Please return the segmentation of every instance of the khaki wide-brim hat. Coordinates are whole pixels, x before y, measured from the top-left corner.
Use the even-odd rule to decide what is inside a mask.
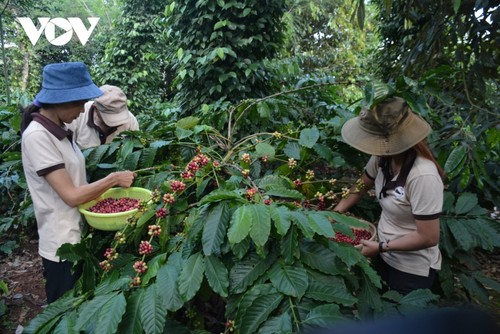
[[[395,97],[386,100],[375,107],[371,110],[363,109],[360,113],[358,117],[348,120],[343,126],[341,132],[343,138],[346,143],[357,149],[370,155],[383,156],[388,156],[398,154],[407,150],[427,137],[432,131],[430,125],[419,115],[410,110],[406,101],[399,97]]]
[[[110,85],[104,85],[99,88],[104,92],[99,98],[95,99],[94,104],[101,116],[105,124],[111,127],[119,126],[130,122],[130,113],[127,106],[127,99],[125,93],[118,87]]]

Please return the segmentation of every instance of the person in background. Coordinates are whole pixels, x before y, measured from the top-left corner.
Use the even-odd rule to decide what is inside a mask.
[[[382,209],[377,228],[378,241],[362,241],[362,254],[375,258],[373,262],[382,279],[390,289],[406,294],[416,289],[432,287],[437,271],[441,266],[441,255],[438,245],[440,234],[440,216],[443,204],[443,182],[444,174],[424,140],[431,132],[431,126],[417,114],[411,111],[406,101],[398,96],[386,100],[369,110],[363,109],[358,117],[348,120],[342,128],[342,136],[345,142],[357,149],[371,156],[360,179],[350,190],[351,194],[336,205],[334,211],[345,212],[355,205],[369,189],[375,187],[375,192]]]
[[[57,253],[60,246],[66,243],[74,244],[80,242],[82,230],[82,219],[77,206],[96,198],[110,188],[117,186],[122,187],[131,187],[136,173],[129,171],[114,172],[99,180],[92,183],[87,183],[84,156],[73,140],[71,131],[67,130],[64,123],[70,123],[82,113],[86,102],[101,95],[102,91],[93,83],[86,65],[80,62],[66,62],[46,65],[43,69],[42,86],[33,103],[23,110],[21,129],[22,137],[21,147],[24,172],[33,204],[39,234],[39,252],[43,262],[47,302],[52,303],[73,287],[81,272],[81,267],[76,265],[76,271],[72,271],[74,263],[61,260]]]
[[[94,147],[103,144],[112,142],[115,137],[123,131],[132,130],[139,130],[139,125],[135,116],[128,110],[127,103],[127,98],[124,92],[118,87],[110,85],[104,85],[99,88],[104,92],[101,96],[92,101],[85,103],[85,111],[75,120],[67,125],[68,129],[73,130],[75,142],[82,148]]]

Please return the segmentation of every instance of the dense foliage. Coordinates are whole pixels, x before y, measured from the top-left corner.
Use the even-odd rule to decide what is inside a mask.
[[[186,333],[225,332],[252,333],[297,332],[329,325],[343,319],[363,319],[425,307],[440,301],[468,301],[489,305],[491,291],[500,291],[499,282],[482,274],[475,253],[490,252],[500,247],[500,226],[487,215],[492,206],[498,204],[499,142],[497,99],[498,72],[478,78],[498,54],[489,45],[497,19],[478,26],[471,16],[470,1],[455,1],[453,8],[435,1],[427,7],[447,14],[438,17],[444,35],[418,33],[431,27],[436,14],[415,2],[379,1],[382,42],[379,66],[371,66],[370,48],[376,48],[372,6],[360,1],[155,1],[141,2],[125,0],[119,16],[95,37],[95,46],[88,59],[98,84],[113,83],[125,89],[140,122],[141,132],[126,132],[110,144],[84,150],[89,180],[95,180],[115,170],[138,170],[139,176],[135,184],[155,191],[155,200],[118,233],[95,230],[86,225],[82,243],[62,246],[59,254],[65,259],[84,262],[84,273],[74,290],[50,306],[27,326],[26,333]],[[381,293],[381,279],[355,247],[335,241],[335,231],[350,235],[352,226],[364,226],[357,218],[333,213],[332,208],[358,176],[368,158],[342,142],[339,128],[363,106],[371,106],[391,95],[401,96],[434,127],[428,141],[448,175],[441,227],[442,270],[433,291],[421,290],[404,297],[392,291]],[[1,156],[0,163],[0,251],[8,255],[17,244],[20,233],[30,233],[35,227],[31,203],[21,168],[18,104],[26,105],[38,87],[29,83],[26,91],[15,90],[13,104],[0,107]],[[374,198],[366,198],[353,211],[356,217],[375,222],[380,210]],[[472,31],[476,27],[490,31],[469,42],[478,47],[465,48],[466,43],[453,44],[460,31]],[[487,17],[495,18],[499,10],[486,0],[473,4]],[[442,38],[427,44],[434,51],[428,55],[418,46],[421,38]],[[484,86],[464,85],[464,76],[484,80]],[[22,64],[19,52],[10,52],[9,64]],[[39,79],[39,69],[30,69],[30,74]],[[382,69],[379,84],[375,70]],[[1,291],[9,290],[0,280]],[[448,61],[457,55],[460,62]]]

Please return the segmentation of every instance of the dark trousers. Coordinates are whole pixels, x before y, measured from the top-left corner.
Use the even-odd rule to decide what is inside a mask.
[[[436,276],[436,271],[431,268],[427,277],[407,273],[397,270],[389,265],[378,255],[374,260],[374,266],[380,276],[390,289],[398,292],[403,295],[405,295],[417,289],[431,289]]]
[[[60,262],[56,262],[48,260],[42,257],[42,260],[44,269],[43,274],[46,281],[45,288],[47,299],[47,303],[51,303],[55,301],[74,286],[76,282],[81,275],[82,271],[82,266],[78,264],[74,272],[72,272],[73,262],[68,261]]]

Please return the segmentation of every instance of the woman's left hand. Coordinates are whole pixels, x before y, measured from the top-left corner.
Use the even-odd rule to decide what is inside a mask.
[[[371,257],[372,257],[376,256],[379,252],[379,243],[375,241],[366,240],[362,240],[361,242],[362,246],[361,253],[366,256]]]

